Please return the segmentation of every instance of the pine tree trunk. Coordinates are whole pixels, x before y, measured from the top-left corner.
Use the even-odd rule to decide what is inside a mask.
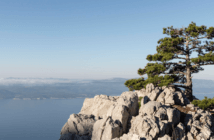
[[[186,77],[187,81],[185,93],[188,99],[191,101],[193,100],[192,91],[192,82],[190,68],[187,68],[187,73]]]
[[[193,100],[192,91],[192,79],[190,70],[190,66],[191,68],[190,64],[188,64],[190,61],[189,54],[189,50],[188,45],[189,41],[187,41],[186,44],[187,53],[186,58],[187,59],[186,63],[187,61],[186,65],[187,63],[186,68],[187,68],[186,75],[186,79],[187,81],[186,86],[185,93],[188,99],[191,101]]]

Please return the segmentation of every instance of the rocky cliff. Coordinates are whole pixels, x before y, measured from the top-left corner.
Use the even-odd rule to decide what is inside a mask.
[[[152,83],[147,85],[146,89],[124,92],[119,96],[98,95],[93,98],[86,98],[83,104],[81,111],[77,114],[71,114],[68,120],[65,124],[60,132],[61,136],[59,140],[195,140],[214,140],[214,119],[212,115],[209,111],[205,111],[191,104],[184,94],[182,90],[177,91],[173,88],[161,87],[155,87]],[[140,109],[138,103],[139,101],[141,104]],[[140,101],[139,97],[143,97]]]

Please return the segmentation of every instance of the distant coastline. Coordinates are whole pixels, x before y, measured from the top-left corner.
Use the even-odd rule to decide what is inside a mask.
[[[129,90],[124,84],[127,79],[123,78],[112,78],[114,79],[98,80],[93,80],[85,82],[84,80],[76,82],[66,83],[57,83],[61,80],[55,81],[56,83],[48,84],[37,85],[37,84],[28,85],[24,84],[2,85],[0,83],[0,100],[6,99],[17,100],[37,100],[56,99],[54,100],[60,99],[64,99],[87,98],[92,98],[97,95],[102,95],[100,94],[111,96],[117,96],[124,92]],[[214,81],[208,80],[197,79],[193,79],[193,94],[204,98],[204,96],[208,96],[208,98],[210,98],[214,97]],[[6,81],[12,80],[11,81],[11,82],[18,79],[6,79]],[[26,79],[22,79],[23,81]],[[46,79],[47,81],[50,79]]]
[[[54,99],[69,99],[82,98],[88,98],[86,97],[82,97],[68,98],[56,98],[53,97],[49,98],[12,98],[12,100],[41,100],[52,99],[56,100]],[[0,98],[0,99],[4,99],[2,98]]]
[[[95,96],[85,96],[79,97],[65,98],[57,98],[53,97],[47,98],[12,98],[12,100],[42,100],[55,99],[53,100],[58,99],[69,99],[82,98],[92,98],[97,95],[93,95]],[[114,94],[112,95],[107,95],[110,96],[120,96],[120,94]],[[4,99],[2,98],[0,98],[0,99]]]

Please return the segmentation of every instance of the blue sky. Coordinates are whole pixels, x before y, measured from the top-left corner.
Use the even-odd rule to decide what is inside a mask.
[[[162,34],[164,27],[172,26],[176,28],[187,27],[193,21],[199,26],[204,25],[208,27],[214,26],[214,19],[209,15],[213,15],[213,10],[214,0],[208,0],[203,1],[195,0],[182,0],[178,1],[166,0],[162,1],[158,0],[149,1],[145,0],[137,0],[133,1],[123,0],[108,0],[104,1],[92,0],[79,1],[67,0],[9,0],[0,0],[0,62],[1,66],[0,71],[0,78],[13,77],[61,78],[78,79],[107,79],[115,77],[128,78],[140,78],[136,71],[140,68],[144,68],[149,61],[146,60],[147,55],[156,53],[157,40],[169,36]],[[205,79],[214,80],[213,65],[208,66],[202,66],[205,70],[193,75],[193,79]],[[190,58],[197,57],[197,53],[193,53]],[[178,59],[172,62],[178,62]]]

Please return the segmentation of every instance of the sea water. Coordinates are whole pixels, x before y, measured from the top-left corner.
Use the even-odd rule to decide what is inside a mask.
[[[8,99],[0,100],[0,140],[54,140],[58,140],[60,137],[60,132],[63,126],[67,121],[70,115],[74,113],[79,113],[82,107],[85,98],[76,98],[74,99],[62,99],[30,100],[10,100]]]
[[[57,99],[35,100],[12,100],[8,99],[0,100],[0,140],[54,140],[58,140],[60,137],[60,132],[63,126],[67,121],[70,115],[74,113],[79,113],[82,107],[85,98],[76,98],[72,99]],[[208,98],[212,98],[214,94],[195,94],[196,98],[202,100],[206,95]],[[119,96],[118,94],[113,96]]]

